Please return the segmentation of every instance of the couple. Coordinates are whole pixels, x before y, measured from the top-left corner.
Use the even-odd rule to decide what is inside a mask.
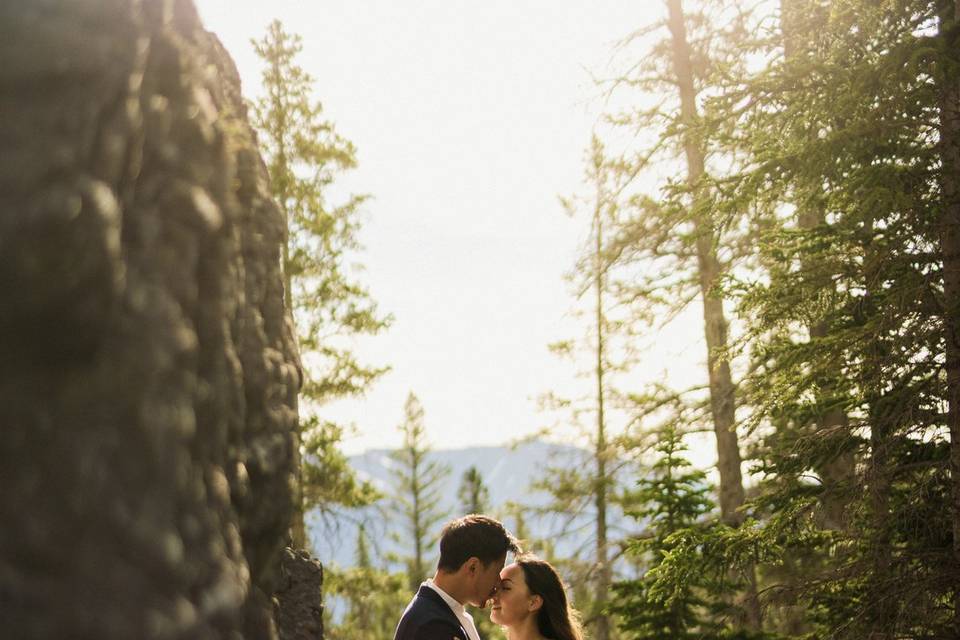
[[[481,608],[491,603],[491,620],[505,628],[509,640],[582,640],[578,619],[568,604],[562,582],[551,564],[530,555],[516,555],[515,562],[504,568],[507,552],[520,553],[517,541],[497,520],[481,515],[470,515],[449,522],[443,528],[439,542],[440,556],[435,577],[423,583],[403,614],[396,630],[394,640],[481,640],[471,616],[465,609],[466,602]]]

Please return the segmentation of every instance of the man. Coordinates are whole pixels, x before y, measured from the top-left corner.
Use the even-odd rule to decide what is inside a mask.
[[[499,573],[503,569],[508,551],[518,553],[520,549],[516,540],[499,521],[480,515],[470,515],[448,522],[442,530],[440,540],[440,556],[435,576],[421,585],[416,595],[404,612],[396,629],[394,640],[481,640],[470,614],[466,612],[464,605],[468,603],[483,608],[499,586]]]

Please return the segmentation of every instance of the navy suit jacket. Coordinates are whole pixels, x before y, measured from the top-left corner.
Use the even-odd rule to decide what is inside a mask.
[[[422,585],[404,612],[395,631],[394,640],[469,640],[469,636],[457,617],[440,595],[428,586]]]

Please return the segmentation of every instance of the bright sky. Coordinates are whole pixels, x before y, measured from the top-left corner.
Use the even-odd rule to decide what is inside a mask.
[[[275,17],[304,40],[300,64],[316,79],[316,94],[340,132],[358,146],[359,169],[341,181],[350,191],[372,193],[362,236],[364,279],[381,308],[397,318],[389,332],[365,342],[359,350],[372,362],[392,365],[393,369],[363,400],[346,402],[324,409],[331,416],[356,423],[358,433],[345,443],[348,452],[398,445],[404,400],[411,389],[421,398],[431,441],[438,449],[502,443],[535,431],[549,420],[537,410],[536,398],[545,391],[572,389],[572,367],[549,353],[546,344],[576,335],[583,329],[569,314],[574,302],[564,279],[588,230],[587,220],[566,217],[557,196],[582,192],[583,156],[604,102],[590,75],[609,77],[614,44],[631,31],[659,17],[660,3],[630,1],[436,0],[255,0],[196,0],[207,28],[217,33],[237,63],[248,99],[260,93],[260,65],[250,44]],[[662,376],[672,361],[700,362],[703,348],[697,339],[667,354],[665,343],[643,366],[647,376]]]

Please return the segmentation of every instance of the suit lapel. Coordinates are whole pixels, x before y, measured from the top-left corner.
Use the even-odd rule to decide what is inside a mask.
[[[459,628],[464,640],[470,640],[470,636],[459,619],[446,602],[435,590],[425,585],[421,585],[417,593],[417,598],[423,598],[431,601],[440,606],[448,617],[450,622]]]

